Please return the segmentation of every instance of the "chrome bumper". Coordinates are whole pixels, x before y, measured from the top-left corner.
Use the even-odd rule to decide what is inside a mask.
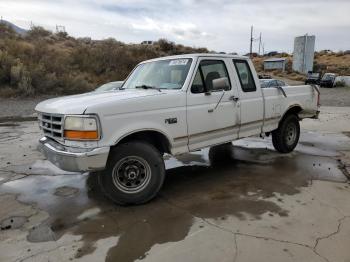
[[[110,148],[108,147],[104,147],[92,149],[77,149],[64,146],[46,137],[44,137],[39,140],[39,145],[38,149],[42,152],[47,159],[62,170],[69,171],[77,172],[101,170],[105,168]]]

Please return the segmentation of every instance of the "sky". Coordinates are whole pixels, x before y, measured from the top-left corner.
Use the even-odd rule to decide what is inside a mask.
[[[4,19],[24,28],[28,29],[32,23],[54,31],[57,24],[65,26],[67,33],[76,37],[90,37],[94,39],[103,39],[111,37],[126,43],[139,43],[144,40],[156,40],[162,37],[181,44],[199,47],[206,47],[212,51],[244,54],[249,52],[250,26],[254,25],[254,38],[258,38],[261,32],[265,52],[274,51],[283,51],[291,53],[293,49],[294,37],[307,34],[316,36],[316,50],[330,49],[336,51],[350,49],[350,0],[162,0],[66,0],[0,0],[0,15]],[[258,52],[258,41],[253,42],[253,51]]]

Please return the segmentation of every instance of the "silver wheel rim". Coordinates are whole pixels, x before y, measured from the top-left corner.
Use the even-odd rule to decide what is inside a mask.
[[[123,158],[117,162],[113,169],[112,178],[113,176],[113,182],[116,187],[121,191],[125,193],[137,193],[143,190],[149,183],[151,176],[151,169],[147,161],[142,158],[135,156],[129,156]]]
[[[297,136],[297,128],[295,124],[293,123],[289,123],[286,128],[286,135],[285,137],[286,143],[289,147],[290,146],[294,144]]]

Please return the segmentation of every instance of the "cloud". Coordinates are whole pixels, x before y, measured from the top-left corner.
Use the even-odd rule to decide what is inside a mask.
[[[307,0],[179,0],[175,1],[171,0],[77,0],[73,1],[65,0],[48,1],[40,0],[0,0],[1,15],[6,19],[25,27],[29,27],[30,21],[54,30],[56,24],[65,25],[69,34],[76,36],[90,36],[97,39],[112,37],[125,42],[140,42],[144,40],[155,40],[159,38],[165,38],[182,44],[207,47],[212,50],[245,53],[249,50],[250,26],[254,25],[256,38],[261,31],[267,52],[273,50],[291,52],[293,48],[293,40],[295,36],[307,33],[316,35],[316,49],[349,49],[350,37],[350,18],[347,13],[350,8],[350,0]],[[256,50],[258,43],[253,43]]]
[[[177,24],[164,22],[160,22],[150,18],[145,18],[138,22],[132,23],[132,26],[134,29],[149,32],[155,32],[161,35],[172,37],[183,40],[184,39],[197,39],[207,37],[209,36],[208,33],[199,30],[195,24],[189,23],[179,23]]]

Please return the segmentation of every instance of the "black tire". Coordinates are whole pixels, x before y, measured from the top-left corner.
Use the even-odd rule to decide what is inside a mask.
[[[121,144],[114,148],[112,148],[108,158],[106,169],[99,174],[99,183],[106,196],[116,203],[121,205],[140,204],[147,202],[154,198],[160,189],[164,181],[165,175],[165,168],[162,156],[158,150],[152,145],[148,143],[140,141],[134,141]]]
[[[300,135],[300,128],[299,121],[297,116],[293,114],[288,114],[290,115],[285,116],[283,120],[280,123],[278,129],[274,130],[272,133],[272,139],[273,145],[276,150],[281,153],[288,153],[294,150],[294,149],[298,143]]]

